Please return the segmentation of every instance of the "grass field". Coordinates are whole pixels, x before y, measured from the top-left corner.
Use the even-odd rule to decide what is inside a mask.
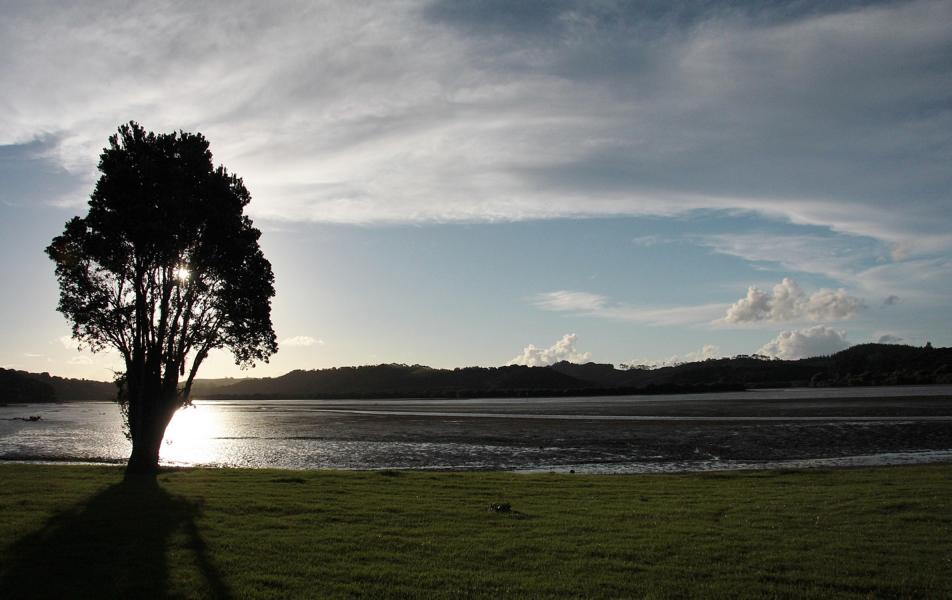
[[[824,471],[625,476],[525,475],[502,473],[465,473],[224,470],[179,470],[161,474],[157,486],[123,484],[119,468],[7,464],[0,467],[0,598],[207,597],[259,598],[384,597],[662,598],[667,597],[952,597],[952,465]],[[490,503],[511,503],[512,512],[490,512]]]

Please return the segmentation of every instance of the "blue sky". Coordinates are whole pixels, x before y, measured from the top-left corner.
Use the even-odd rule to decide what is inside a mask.
[[[757,352],[788,358],[830,352],[868,340],[952,346],[952,217],[952,1],[731,3],[725,2],[482,2],[254,3],[0,3],[0,87],[0,273],[3,277],[0,366],[99,379],[109,378],[115,357],[76,351],[58,312],[52,266],[42,251],[71,215],[80,214],[95,179],[98,153],[118,125],[132,119],[155,131],[198,130],[210,139],[216,161],[241,175],[255,198],[249,207],[278,280],[273,317],[282,349],[269,364],[243,373],[224,355],[212,356],[201,376],[277,375],[293,369],[399,361],[437,366],[544,364],[558,359],[650,363]]]

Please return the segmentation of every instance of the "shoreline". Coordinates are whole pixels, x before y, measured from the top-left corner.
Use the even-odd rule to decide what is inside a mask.
[[[448,473],[575,474],[617,476],[629,475],[722,473],[783,470],[830,470],[952,464],[952,448],[941,450],[922,450],[846,456],[777,460],[722,460],[718,458],[679,461],[665,460],[630,462],[606,462],[573,463],[505,468],[462,467],[447,465],[413,466],[386,465],[352,468],[330,467],[313,467],[249,466],[201,463],[194,464],[172,463],[159,463],[162,470],[201,469],[217,471],[238,470],[285,470],[295,472],[324,472],[329,471],[362,472],[394,471],[405,472]],[[26,457],[12,459],[0,458],[0,465],[43,465],[125,467],[126,459],[55,457]]]

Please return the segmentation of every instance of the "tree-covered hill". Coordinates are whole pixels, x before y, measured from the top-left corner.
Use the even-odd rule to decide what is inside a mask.
[[[270,398],[275,399],[324,398],[469,397],[500,397],[658,393],[721,391],[773,387],[838,386],[952,383],[952,349],[863,343],[833,355],[791,361],[773,360],[760,356],[738,356],[657,368],[618,369],[610,364],[561,362],[547,367],[510,366],[439,369],[418,365],[389,364],[309,370],[295,370],[275,378],[217,379],[197,380],[193,391],[196,398]],[[0,403],[93,400],[110,400],[116,396],[114,384],[72,379],[0,369]]]
[[[75,379],[52,376],[48,373],[30,373],[23,371],[0,369],[0,403],[75,401],[108,401],[116,398],[116,388],[113,383],[81,379]]]

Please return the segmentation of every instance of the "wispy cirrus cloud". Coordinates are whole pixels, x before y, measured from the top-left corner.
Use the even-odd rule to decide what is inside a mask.
[[[677,325],[705,323],[710,322],[723,313],[728,305],[720,303],[669,307],[642,307],[613,301],[607,297],[587,292],[563,290],[537,294],[529,299],[532,305],[543,310],[572,313],[582,316],[593,317],[653,325]]]
[[[755,263],[772,263],[779,270],[819,274],[838,281],[853,281],[857,273],[874,264],[876,259],[884,254],[885,247],[870,239],[842,238],[812,234],[782,234],[765,232],[735,232],[690,237],[692,241],[717,253],[740,258]]]
[[[604,308],[609,300],[604,296],[586,292],[562,290],[540,293],[532,298],[532,304],[538,308],[551,311],[576,311],[587,312],[598,311]]]
[[[912,2],[781,5],[669,3],[649,7],[640,3],[368,2],[284,3],[277,7],[249,1],[225,4],[156,2],[113,5],[6,4],[0,24],[0,85],[5,91],[0,112],[0,144],[47,143],[50,159],[89,181],[102,144],[118,123],[133,117],[154,130],[198,129],[210,137],[217,159],[243,176],[254,194],[252,215],[268,219],[342,223],[483,222],[603,215],[680,215],[696,210],[744,211],[879,240],[900,260],[950,250],[948,199],[952,120],[948,97],[952,4],[942,0]],[[76,192],[82,203],[88,183]]]

